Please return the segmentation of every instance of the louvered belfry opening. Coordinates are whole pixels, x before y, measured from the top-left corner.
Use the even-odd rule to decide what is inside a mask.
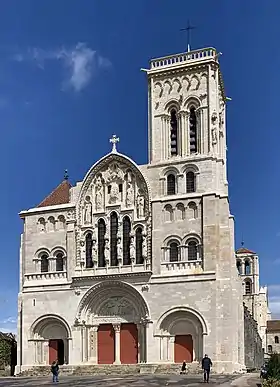
[[[171,128],[170,129],[171,150],[171,156],[175,156],[178,155],[178,125],[177,114],[175,109],[172,109],[171,111],[170,124]]]
[[[197,141],[197,122],[196,111],[195,107],[191,107],[190,110],[189,122],[190,130],[190,153],[196,153],[198,152]]]

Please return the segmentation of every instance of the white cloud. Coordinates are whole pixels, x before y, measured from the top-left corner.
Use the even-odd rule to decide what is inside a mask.
[[[84,43],[78,43],[75,47],[69,48],[64,47],[54,50],[45,50],[38,48],[30,48],[25,54],[17,53],[13,58],[16,62],[30,61],[34,61],[39,68],[44,69],[47,61],[56,60],[62,63],[67,73],[67,77],[63,82],[64,89],[68,89],[70,88],[77,92],[79,92],[88,86],[92,78],[100,68],[105,68],[111,66],[111,64],[109,60],[101,56],[94,50],[89,47]]]

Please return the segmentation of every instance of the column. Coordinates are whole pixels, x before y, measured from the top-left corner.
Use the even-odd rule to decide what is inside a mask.
[[[241,273],[242,275],[245,274],[245,263],[246,262],[242,261],[241,266]]]
[[[81,350],[82,360],[83,363],[88,361],[88,334],[86,326],[82,326],[81,331],[81,338],[82,346]]]
[[[169,339],[168,354],[169,352],[169,361],[174,362],[174,348],[175,340],[175,336],[171,336]]]
[[[143,361],[143,333],[142,324],[140,323],[137,324],[138,338],[138,363],[144,362]]]
[[[146,362],[151,363],[157,362],[159,349],[158,347],[158,343],[155,338],[153,334],[153,325],[152,321],[150,321],[146,323],[146,327],[145,331],[146,335],[146,341],[145,345],[146,351]]]
[[[89,343],[89,358],[91,363],[96,364],[97,364],[98,361],[97,356],[98,358],[97,338],[98,326],[94,326],[90,328],[89,334],[90,338]]]
[[[168,355],[167,346],[168,345],[167,338],[168,337],[164,336],[162,338],[162,359],[165,363],[168,359]]]
[[[115,333],[115,359],[114,364],[121,364],[120,355],[120,331],[121,325],[119,324],[113,324],[113,326]]]
[[[164,160],[165,158],[165,151],[166,147],[165,138],[165,131],[166,123],[165,116],[161,116],[161,160]]]
[[[181,155],[184,157],[186,153],[186,114],[183,110],[183,112],[181,112]]]
[[[166,141],[165,140],[166,148],[166,153],[165,158],[170,158],[171,156],[171,145],[170,128],[170,115],[166,116],[165,137]]]
[[[189,156],[190,154],[190,131],[189,118],[189,114],[188,112],[185,116],[185,156]]]

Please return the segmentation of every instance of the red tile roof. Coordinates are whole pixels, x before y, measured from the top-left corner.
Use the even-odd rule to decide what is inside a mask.
[[[256,254],[255,252],[246,248],[242,247],[236,250],[236,254]]]
[[[267,323],[267,332],[280,332],[280,320],[268,320]]]
[[[37,207],[43,207],[56,205],[65,204],[70,202],[70,191],[71,185],[68,180],[65,180],[57,186]]]

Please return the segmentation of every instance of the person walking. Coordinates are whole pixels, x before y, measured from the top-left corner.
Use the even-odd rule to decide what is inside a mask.
[[[181,371],[180,373],[182,374],[186,374],[186,361],[184,360],[182,364]]]
[[[204,357],[202,360],[202,368],[204,372],[204,383],[209,383],[209,379],[210,371],[212,365],[212,361],[211,360],[206,353]]]
[[[53,376],[53,383],[58,383],[58,379],[59,369],[58,361],[56,360],[55,362],[54,360],[51,366],[51,372]]]

